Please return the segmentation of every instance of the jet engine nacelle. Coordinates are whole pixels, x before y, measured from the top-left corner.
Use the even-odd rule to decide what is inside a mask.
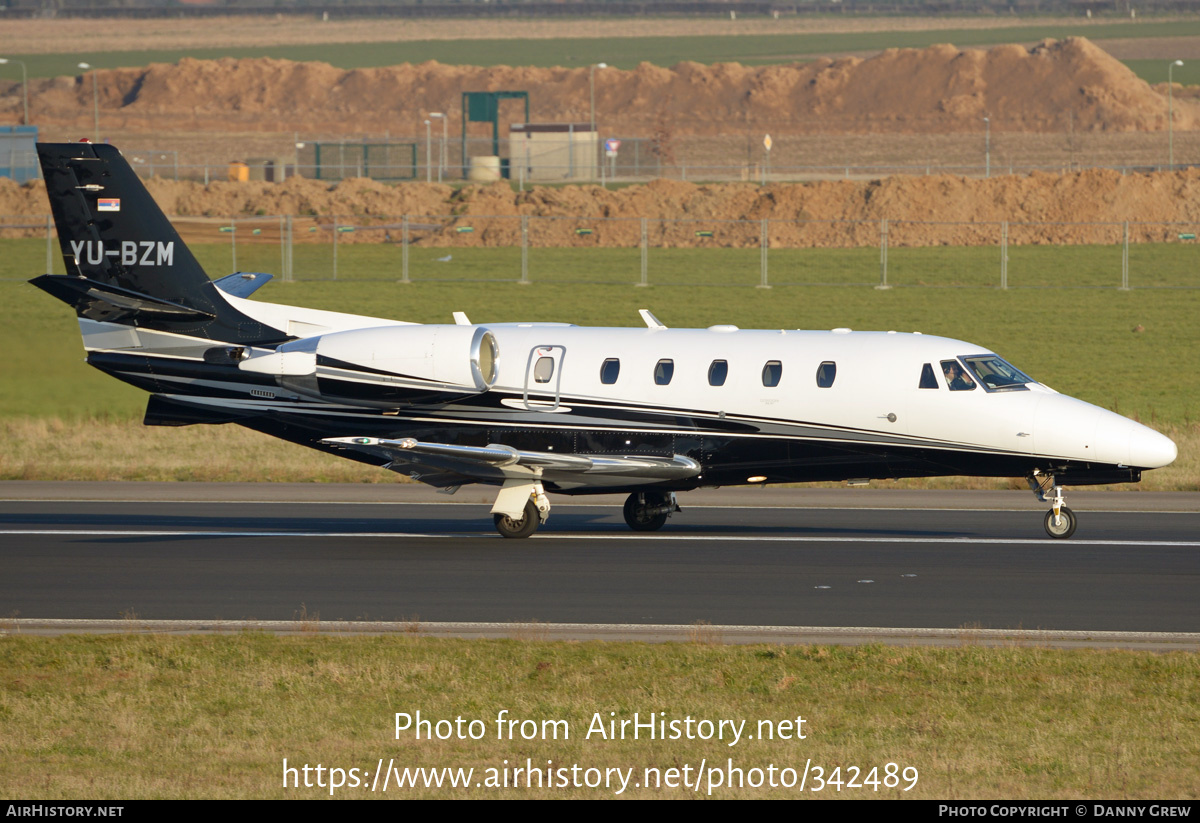
[[[488,391],[498,375],[498,345],[492,332],[480,326],[410,324],[335,332],[285,343],[272,352],[251,355],[237,364],[241,370],[277,375],[281,387],[307,396],[362,405],[389,407],[447,401]]]

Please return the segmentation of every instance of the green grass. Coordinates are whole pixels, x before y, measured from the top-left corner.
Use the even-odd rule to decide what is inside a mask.
[[[1161,59],[1148,60],[1144,59],[1126,60],[1122,61],[1140,78],[1151,84],[1166,83],[1168,79],[1168,67],[1171,62],[1171,55],[1166,55]],[[1185,61],[1184,67],[1175,66],[1170,72],[1170,78],[1173,83],[1191,86],[1200,85],[1200,64],[1196,61]]]
[[[585,67],[600,62],[623,69],[632,69],[645,60],[664,67],[688,60],[701,63],[738,62],[749,65],[774,64],[833,52],[870,51],[901,47],[919,48],[939,43],[979,47],[1082,35],[1094,40],[1134,37],[1179,37],[1200,35],[1200,19],[1173,22],[1101,23],[985,29],[769,35],[655,37],[638,38],[565,38],[530,42],[516,39],[335,44],[109,52],[88,52],[88,63],[100,69],[143,66],[153,62],[175,63],[184,56],[202,59],[264,57],[302,61],[322,61],[347,70],[435,60],[444,64],[489,66],[501,65]],[[78,74],[79,54],[9,54],[26,62],[30,78]],[[1187,83],[1200,82],[1200,75],[1186,65],[1174,74],[1176,80]],[[1164,81],[1167,60],[1130,62],[1153,75],[1160,61]]]
[[[781,646],[425,640],[407,637],[118,636],[0,639],[0,794],[52,800],[68,798],[329,797],[328,788],[283,788],[283,763],[374,771],[380,757],[401,767],[501,768],[520,764],[633,769],[640,781],[648,768],[732,764],[746,771],[771,764],[803,770],[806,760],[830,773],[836,767],[913,767],[919,776],[912,791],[828,788],[811,798],[1196,798],[1200,788],[1200,656],[1184,653],[981,648],[965,629],[960,648]],[[585,736],[595,713],[607,719],[665,711],[665,718],[745,720],[754,740],[604,740]],[[427,720],[482,720],[485,740],[417,740],[412,731],[395,732],[395,714],[419,712]],[[607,789],[389,790],[383,797],[613,797]],[[513,720],[566,720],[570,739],[497,740],[495,719],[503,708]],[[805,740],[763,740],[757,722],[795,720],[804,717]],[[704,797],[706,790],[635,788],[632,782],[624,797]],[[713,797],[797,797],[799,790],[723,788]],[[297,615],[298,631],[338,631],[313,615]],[[371,798],[366,788],[346,788],[337,796]]]

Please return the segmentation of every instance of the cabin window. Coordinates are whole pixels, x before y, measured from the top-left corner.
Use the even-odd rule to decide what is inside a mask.
[[[673,360],[669,359],[664,359],[657,362],[654,372],[654,380],[657,385],[667,385],[671,382],[674,367]]]
[[[782,366],[781,361],[775,360],[767,362],[763,368],[762,373],[762,382],[765,387],[775,387],[779,384],[782,374]]]
[[[713,360],[708,371],[708,381],[710,386],[724,386],[728,375],[728,362],[725,360]]]
[[[930,363],[923,364],[919,387],[921,389],[938,389],[939,385],[937,381],[933,367]]]
[[[941,364],[947,385],[951,391],[967,391],[976,389],[976,383],[964,370],[957,360],[943,360]]]
[[[830,388],[834,383],[836,376],[836,363],[831,361],[826,361],[819,364],[816,374],[816,381],[819,388]]]
[[[534,367],[533,374],[535,382],[540,383],[547,383],[551,380],[554,370],[554,359],[551,357],[540,357],[536,362]]]
[[[613,385],[617,380],[620,369],[620,359],[610,358],[603,361],[600,371],[600,379],[602,384],[607,385]]]

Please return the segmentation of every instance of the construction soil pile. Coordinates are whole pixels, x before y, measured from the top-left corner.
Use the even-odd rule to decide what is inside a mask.
[[[994,242],[994,233],[973,230],[971,224],[1003,221],[1047,223],[1021,242],[1095,242],[1094,232],[1070,222],[1200,222],[1200,171],[1148,175],[1092,170],[1062,175],[1042,174],[975,179],[944,175],[760,186],[744,184],[702,185],[666,180],[610,191],[598,186],[540,187],[517,193],[506,183],[461,188],[416,182],[395,186],[364,179],[335,184],[296,177],[281,183],[197,183],[152,179],[149,189],[168,214],[183,216],[293,215],[338,217],[340,222],[366,226],[409,216],[455,216],[451,226],[472,222],[472,232],[417,232],[416,241],[448,245],[511,245],[520,241],[517,217],[624,218],[578,234],[576,222],[539,223],[537,244],[637,246],[642,218],[653,220],[777,220],[770,227],[771,243],[792,246],[854,245],[853,228],[783,221],[937,221],[957,227],[910,226],[892,236],[894,245]],[[595,71],[596,109],[611,132],[657,136],[723,134],[769,127],[773,134],[976,133],[985,114],[994,130],[1033,132],[1061,129],[1065,115],[1080,132],[1161,132],[1167,123],[1167,99],[1085,38],[965,51],[951,46],[886,51],[869,59],[823,59],[807,64],[753,68],[732,64],[681,64],[669,70],[644,63],[633,71]],[[102,120],[129,132],[342,131],[359,136],[415,122],[468,90],[529,90],[532,121],[588,121],[590,70],[423,65],[344,71],[325,64],[264,60],[183,61],[177,64],[97,72]],[[91,129],[91,76],[35,82],[30,95],[32,120],[47,127]],[[39,215],[48,212],[43,187],[0,180],[0,215]],[[1174,100],[1175,130],[1200,130],[1200,103]],[[758,232],[721,233],[723,245],[757,245]],[[0,119],[20,104],[12,87],[0,101]],[[671,245],[698,243],[694,231],[679,231]],[[1137,240],[1167,229],[1133,228]],[[449,111],[450,133],[458,131],[460,112]],[[363,242],[383,234],[364,232],[345,240]]]
[[[891,49],[869,58],[818,59],[810,63],[756,67],[684,63],[669,69],[645,63],[630,71],[615,69],[448,66],[434,62],[345,71],[323,63],[260,59],[193,60],[30,81],[30,118],[45,130],[91,128],[94,74],[101,120],[108,129],[124,132],[287,132],[371,135],[406,133],[433,111],[446,111],[451,134],[461,130],[460,98],[463,91],[527,90],[531,122],[590,122],[593,81],[596,117],[607,133],[649,137],[664,132],[679,136],[736,134],[769,130],[774,135],[979,132],[982,117],[989,116],[992,129],[1016,132],[1062,130],[1065,116],[1078,131],[1161,131],[1167,127],[1167,98],[1085,38],[1072,38],[1026,47],[1014,44],[982,50],[940,45],[922,49]],[[1175,104],[1175,130],[1200,129],[1200,104],[1182,99]],[[20,84],[9,84],[0,99],[0,118],[16,122],[21,107]],[[524,120],[524,109],[516,102],[501,104],[504,123]],[[471,124],[474,129],[491,131],[487,124]]]
[[[1090,170],[1064,175],[1042,173],[981,179],[952,176],[895,176],[872,182],[840,181],[768,185],[736,184],[701,185],[665,180],[612,190],[594,186],[540,187],[517,193],[507,182],[454,188],[438,184],[412,183],[396,186],[358,178],[335,185],[297,177],[279,184],[218,182],[207,184],[159,179],[148,180],[148,188],[165,211],[172,215],[221,218],[262,215],[337,216],[340,226],[395,226],[402,214],[410,216],[416,242],[442,246],[499,246],[520,244],[519,215],[592,219],[592,233],[578,234],[579,220],[538,221],[532,243],[557,246],[638,246],[640,219],[697,221],[706,225],[681,225],[664,237],[664,227],[655,226],[660,242],[678,246],[699,245],[755,246],[760,242],[757,227],[744,232],[720,231],[718,241],[697,238],[695,229],[716,228],[718,220],[768,220],[773,246],[812,247],[859,245],[858,233],[873,237],[880,219],[893,222],[893,245],[966,245],[995,242],[995,231],[981,230],[984,223],[1036,223],[1013,242],[1058,243],[1097,243],[1095,229],[1085,224],[1131,222],[1131,240],[1162,240],[1181,230],[1164,222],[1200,224],[1200,168],[1172,173],[1123,175],[1111,170]],[[23,186],[0,178],[0,215],[38,215],[47,212],[45,190],[40,180]],[[379,242],[383,232],[362,232],[345,235],[343,242]],[[433,223],[443,227],[436,232],[420,228]],[[459,226],[472,226],[471,232],[455,232]],[[430,222],[429,216],[449,218]]]

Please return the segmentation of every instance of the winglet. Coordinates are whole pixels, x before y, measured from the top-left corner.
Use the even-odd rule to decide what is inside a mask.
[[[472,324],[465,313],[461,311],[453,311],[453,318],[456,324],[457,325],[464,325],[468,326]]]
[[[667,329],[668,327],[660,321],[647,309],[639,309],[639,313],[646,325],[650,329]]]

